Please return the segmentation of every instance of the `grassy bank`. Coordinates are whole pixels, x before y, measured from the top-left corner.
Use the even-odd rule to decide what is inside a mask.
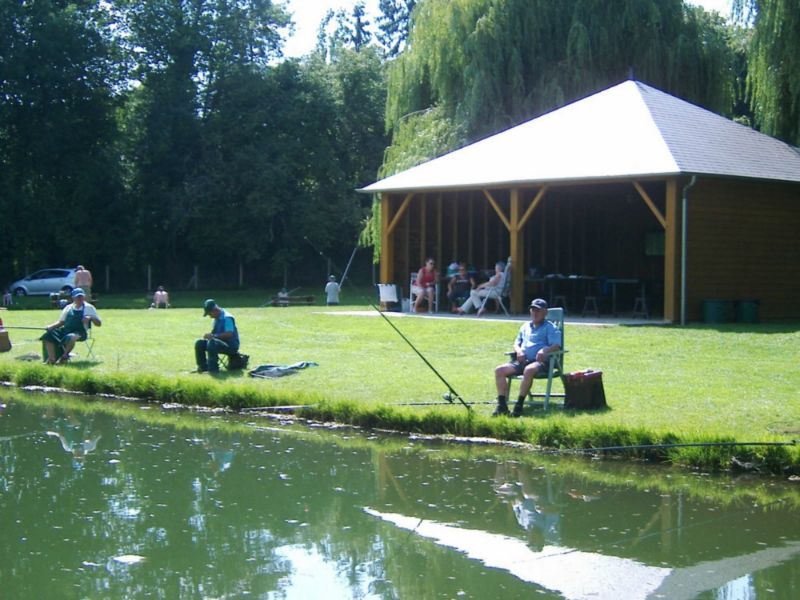
[[[800,438],[800,406],[795,397],[800,383],[800,325],[779,325],[660,327],[592,326],[567,323],[567,369],[602,368],[610,409],[600,412],[526,411],[525,419],[490,419],[494,389],[492,370],[510,344],[520,323],[469,318],[443,319],[393,317],[398,327],[468,402],[477,402],[472,413],[440,401],[446,388],[406,344],[377,314],[355,315],[348,311],[368,309],[365,304],[329,310],[321,307],[259,308],[260,294],[244,297],[221,294],[216,298],[236,315],[243,341],[243,351],[251,355],[251,364],[288,364],[305,360],[320,364],[292,376],[274,380],[255,380],[241,373],[226,373],[218,378],[193,373],[193,341],[211,326],[199,307],[161,311],[99,307],[105,324],[94,331],[96,364],[78,359],[66,367],[50,367],[18,359],[41,349],[34,330],[9,330],[14,348],[0,357],[0,379],[23,385],[49,385],[88,392],[128,395],[155,401],[241,408],[245,407],[304,404],[303,416],[405,431],[493,437],[562,448],[574,448],[697,442],[785,442]],[[776,473],[790,466],[800,470],[800,446],[748,446],[630,450],[625,454],[709,468],[728,468],[733,457]],[[57,311],[28,309],[2,312],[5,325],[42,326],[56,319]]]

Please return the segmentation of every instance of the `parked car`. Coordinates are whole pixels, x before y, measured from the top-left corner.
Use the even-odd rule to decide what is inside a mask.
[[[47,295],[51,293],[66,292],[70,292],[75,286],[75,269],[59,268],[50,268],[37,271],[30,275],[11,284],[9,288],[13,294],[17,296],[34,295]]]

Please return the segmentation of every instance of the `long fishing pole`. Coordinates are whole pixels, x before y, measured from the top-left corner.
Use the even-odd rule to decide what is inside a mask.
[[[658,444],[626,445],[602,447],[558,450],[561,453],[592,453],[602,451],[616,451],[650,449],[665,449],[695,447],[725,447],[748,446],[793,446],[798,444],[798,439],[785,442],[701,442],[678,443]]]
[[[33,330],[47,330],[47,328],[45,327],[20,326],[7,326],[5,325],[0,327],[0,330],[5,329],[12,329]]]
[[[473,409],[466,403],[460,395],[424,356],[392,322],[370,301],[370,305],[397,333],[414,351],[441,381],[447,386],[449,393],[444,395],[444,398],[452,404],[454,398],[458,399],[461,403],[469,412]]]
[[[344,284],[351,265],[356,253],[358,247],[357,244],[354,248],[341,279],[340,282],[340,288]]]

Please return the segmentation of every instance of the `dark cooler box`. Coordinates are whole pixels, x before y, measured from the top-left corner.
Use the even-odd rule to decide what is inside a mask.
[[[569,409],[595,409],[607,407],[602,380],[602,371],[588,369],[583,371],[568,373],[563,376],[563,382],[565,390],[564,408]]]

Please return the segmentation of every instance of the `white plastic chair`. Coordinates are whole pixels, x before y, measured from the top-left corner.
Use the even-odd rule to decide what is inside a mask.
[[[484,310],[488,300],[495,300],[502,309],[506,316],[510,316],[504,301],[509,297],[511,290],[511,258],[509,257],[504,270],[500,283],[496,286],[488,289],[488,293],[483,298],[479,311],[480,313]]]
[[[418,272],[412,272],[410,276],[409,295],[409,306],[412,311],[417,297],[423,292],[422,288],[416,285],[416,283]],[[437,280],[434,289],[434,299],[432,311],[439,313],[439,284]],[[430,306],[428,310],[431,310]]]

